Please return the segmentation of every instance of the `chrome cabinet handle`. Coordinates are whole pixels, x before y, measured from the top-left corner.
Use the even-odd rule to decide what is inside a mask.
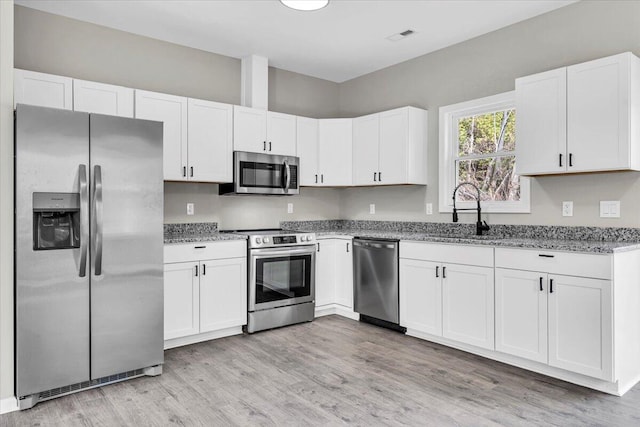
[[[95,270],[94,274],[99,277],[102,273],[102,264],[103,242],[103,189],[101,171],[101,166],[97,165],[94,168],[94,200],[95,224],[95,241],[96,249]]]
[[[79,165],[79,182],[80,204],[80,234],[81,232],[80,241],[80,254],[79,277],[85,277],[86,275],[87,256],[89,236],[89,225],[88,216],[89,210],[88,189],[86,165]]]

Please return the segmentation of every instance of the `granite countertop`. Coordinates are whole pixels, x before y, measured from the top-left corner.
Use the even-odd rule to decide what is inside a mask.
[[[356,237],[362,237],[439,243],[473,245],[499,247],[533,249],[555,250],[559,251],[593,253],[608,254],[640,249],[640,242],[615,242],[584,240],[519,238],[514,237],[476,236],[434,235],[425,233],[393,231],[338,229],[340,230],[323,230],[315,232],[317,236],[344,235]]]
[[[609,254],[640,249],[640,230],[635,229],[584,227],[520,226],[494,225],[488,235],[474,236],[475,226],[467,224],[405,223],[400,222],[396,223],[371,221],[350,221],[332,220],[282,223],[283,228],[292,229],[309,232],[315,232],[317,236],[346,235],[346,236],[440,243],[546,250],[600,254]],[[535,236],[546,236],[541,239]]]
[[[248,236],[234,233],[221,233],[218,229],[217,223],[188,223],[184,224],[164,224],[164,244],[190,243],[219,241],[238,240],[246,240]]]

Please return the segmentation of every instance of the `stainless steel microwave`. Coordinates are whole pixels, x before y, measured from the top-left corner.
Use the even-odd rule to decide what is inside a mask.
[[[236,194],[241,195],[255,194],[272,195],[292,195],[299,194],[299,158],[294,156],[284,156],[235,151],[234,156],[234,183],[219,184],[219,194],[224,195]]]

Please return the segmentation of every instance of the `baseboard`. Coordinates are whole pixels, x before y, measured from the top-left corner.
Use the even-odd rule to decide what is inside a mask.
[[[6,398],[0,400],[0,414],[3,414],[19,410],[17,400],[14,396]]]
[[[193,335],[166,340],[164,342],[164,348],[165,350],[173,348],[221,338],[242,334],[242,326],[237,326],[235,327],[227,328],[215,331],[212,331],[200,334]]]
[[[330,315],[337,315],[348,318],[354,320],[359,320],[359,313],[354,312],[353,310],[347,307],[336,304],[328,304],[315,308],[315,318]]]

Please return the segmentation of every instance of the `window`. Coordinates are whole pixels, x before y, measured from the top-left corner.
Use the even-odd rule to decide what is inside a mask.
[[[440,108],[440,204],[440,212],[451,212],[453,204],[452,196],[455,187],[461,182],[471,182],[480,189],[480,196],[483,212],[498,213],[530,213],[530,202],[529,179],[516,175],[516,163],[515,150],[517,142],[515,130],[517,126],[514,91]],[[475,207],[476,193],[472,186],[462,186],[456,194],[456,206],[461,208]]]

